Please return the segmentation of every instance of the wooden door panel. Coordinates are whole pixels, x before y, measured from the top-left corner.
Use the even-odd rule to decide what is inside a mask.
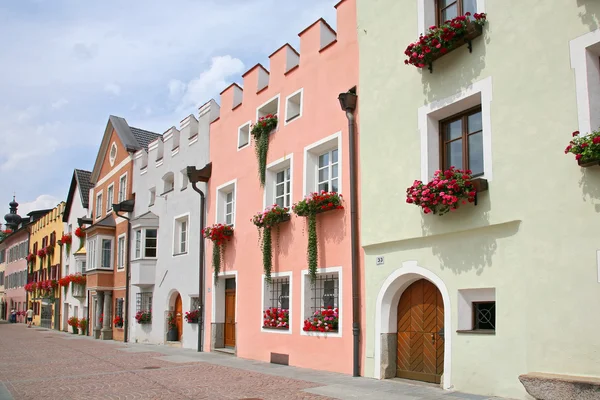
[[[442,336],[438,333],[444,327],[443,308],[441,294],[435,285],[423,279],[412,283],[403,293],[398,305],[398,332],[397,355],[397,373],[399,377],[439,383],[443,370],[443,361],[444,357]]]
[[[235,301],[236,295],[235,291],[226,291],[225,308],[225,315],[224,338],[225,346],[231,347],[235,347]]]
[[[176,323],[178,331],[178,340],[181,341],[183,328],[182,330],[182,317],[183,319],[182,312],[182,300],[180,295],[178,295],[178,296],[175,303],[175,309]]]

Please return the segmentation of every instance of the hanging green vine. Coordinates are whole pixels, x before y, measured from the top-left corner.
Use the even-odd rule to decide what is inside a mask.
[[[263,258],[263,267],[266,281],[271,284],[271,279],[272,261],[273,257],[272,252],[272,228],[276,227],[277,230],[279,224],[290,219],[288,207],[282,207],[275,204],[258,213],[253,216],[252,221],[258,229],[259,237],[259,244],[261,247]]]
[[[214,272],[214,282],[216,286],[218,283],[218,277],[222,264],[226,246],[226,242],[230,241],[233,236],[234,231],[231,226],[222,224],[216,224],[205,228],[202,232],[203,237],[212,241],[213,245],[212,260],[212,264]]]
[[[343,209],[342,200],[342,195],[334,192],[327,192],[323,191],[320,193],[312,193],[293,206],[293,211],[299,216],[308,218],[308,235],[307,258],[310,279],[312,284],[316,281],[316,277],[318,265],[318,248],[317,227],[316,214],[335,209]]]
[[[266,172],[266,166],[269,142],[269,134],[277,127],[278,119],[276,115],[269,114],[260,118],[255,125],[253,125],[251,132],[255,142],[255,152],[257,157],[260,185],[264,188]]]

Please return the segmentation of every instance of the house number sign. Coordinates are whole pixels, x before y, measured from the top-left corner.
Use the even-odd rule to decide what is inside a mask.
[[[376,265],[384,265],[384,257],[382,256],[377,256],[376,259]]]

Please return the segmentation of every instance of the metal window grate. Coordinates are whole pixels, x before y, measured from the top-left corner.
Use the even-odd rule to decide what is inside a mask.
[[[124,299],[122,298],[118,298],[116,302],[116,316],[123,318],[123,309]]]
[[[474,330],[495,330],[495,321],[496,315],[495,302],[473,302],[474,324]]]
[[[339,279],[337,274],[323,274],[321,275],[317,275],[316,281],[312,289],[312,298],[311,296],[312,305],[311,309],[312,313],[321,309],[330,307],[335,308],[339,307],[338,297],[339,295]]]
[[[289,310],[289,292],[290,286],[288,277],[278,278],[272,280],[270,287],[270,307],[275,308],[280,308]]]
[[[140,293],[137,293],[136,298],[136,312],[140,312],[140,311],[144,312],[151,311],[152,305],[152,292],[144,292]]]

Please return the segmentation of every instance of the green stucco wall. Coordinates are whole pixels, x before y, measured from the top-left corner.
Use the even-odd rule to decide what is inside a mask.
[[[570,58],[570,41],[598,28],[600,3],[591,0],[529,1],[484,1],[488,20],[483,36],[474,40],[472,55],[464,46],[433,63],[433,74],[404,64],[406,46],[417,39],[418,0],[358,0],[358,31],[360,51],[360,81],[361,240],[365,251],[365,296],[366,318],[364,374],[373,377],[377,297],[386,278],[410,259],[442,278],[450,294],[452,321],[452,385],[458,390],[517,398],[527,398],[517,376],[529,371],[600,376],[600,314],[596,309],[600,301],[596,252],[600,247],[600,167],[581,169],[572,156],[563,153],[571,132],[578,129],[575,77]],[[446,216],[424,215],[416,206],[405,203],[405,192],[415,179],[421,179],[421,139],[418,127],[418,108],[456,94],[471,84],[492,77],[491,126],[492,175],[487,192],[480,195],[478,207],[468,205]],[[497,306],[496,335],[456,334],[458,290],[475,288],[495,288]],[[385,265],[376,266],[376,256],[385,256]]]

